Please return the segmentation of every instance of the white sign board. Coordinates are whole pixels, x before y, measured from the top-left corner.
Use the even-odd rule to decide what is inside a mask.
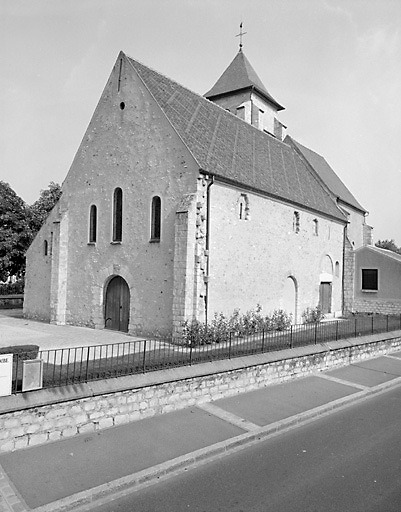
[[[13,354],[0,354],[0,396],[6,396],[11,395],[12,389],[12,381],[13,359]]]
[[[23,360],[23,369],[22,390],[23,392],[42,388],[43,384],[43,361],[40,359],[33,360]]]

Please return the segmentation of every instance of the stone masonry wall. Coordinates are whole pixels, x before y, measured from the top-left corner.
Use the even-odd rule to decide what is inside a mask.
[[[164,372],[165,378],[163,382],[134,389],[130,388],[123,391],[104,393],[66,401],[34,406],[13,412],[5,412],[0,415],[0,452],[7,452],[99,430],[192,406],[260,388],[297,377],[307,376],[313,372],[341,366],[367,358],[384,354],[401,347],[401,337],[398,332],[396,337],[387,340],[378,334],[374,341],[351,345],[351,339],[345,343],[339,341],[336,349],[323,345],[298,349],[298,356],[288,350],[280,353],[281,360],[275,359],[273,354],[264,354],[249,357],[250,366],[244,367],[240,359],[235,370],[236,360],[221,361],[220,371],[212,373],[217,363],[208,363],[203,367],[208,371],[202,375],[202,365],[181,369],[199,375],[186,378],[175,378],[169,382],[165,382],[172,374],[170,369]],[[92,384],[104,389],[109,381],[100,381]],[[42,390],[41,393],[56,394],[55,390]],[[230,365],[226,371],[221,370],[225,364]],[[61,391],[58,399],[67,392]],[[94,392],[88,387],[88,395]],[[263,358],[266,362],[258,364]],[[140,378],[132,375],[131,379]]]
[[[319,302],[319,287],[321,282],[330,282],[332,286],[331,313],[342,313],[343,228],[341,224],[314,213],[243,190],[227,186],[216,181],[211,188],[211,201],[209,273],[209,317],[222,312],[229,316],[235,308],[245,312],[260,305],[264,314],[270,314],[276,309],[288,309],[289,301],[286,284],[292,279],[292,310],[296,310],[294,322],[299,323],[306,308],[315,308]],[[293,221],[298,217],[298,225]]]
[[[367,299],[365,300],[356,298],[354,302],[354,311],[358,313],[375,313],[387,315],[394,315],[401,314],[401,301],[381,300],[377,299],[371,300]]]
[[[344,266],[343,289],[343,306],[344,312],[349,312],[354,311],[354,290],[355,268],[355,256],[353,248],[347,237],[345,238],[344,257]]]

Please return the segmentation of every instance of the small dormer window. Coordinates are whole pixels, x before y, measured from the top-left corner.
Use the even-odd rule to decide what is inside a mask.
[[[240,119],[245,120],[245,106],[241,106],[236,108],[236,114]]]

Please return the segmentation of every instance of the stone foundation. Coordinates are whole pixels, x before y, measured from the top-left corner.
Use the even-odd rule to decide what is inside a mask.
[[[237,359],[220,361],[140,375],[135,375],[61,388],[47,389],[0,398],[0,452],[7,452],[99,430],[196,405],[275,384],[365,359],[385,354],[401,348],[401,330],[391,333],[335,342],[272,353],[260,354]]]

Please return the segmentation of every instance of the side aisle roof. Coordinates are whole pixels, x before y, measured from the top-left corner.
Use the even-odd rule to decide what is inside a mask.
[[[309,208],[345,223],[345,218],[330,195],[324,188],[308,166],[292,147],[250,125],[224,109],[157,72],[126,56],[126,58],[156,101],[203,171],[229,181],[269,195],[275,198]]]
[[[360,204],[323,157],[314,151],[302,145],[291,137],[287,135],[285,142],[292,143],[309,163],[329,189],[334,195],[344,202],[366,214],[367,212]]]

